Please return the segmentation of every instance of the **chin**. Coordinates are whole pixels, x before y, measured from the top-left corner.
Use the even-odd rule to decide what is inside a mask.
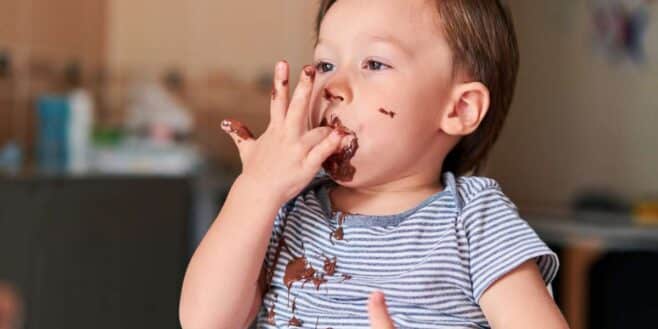
[[[361,169],[362,168],[372,168],[372,163],[368,166],[359,163],[358,159],[356,159],[353,169],[353,174],[349,177],[340,177],[340,175],[332,175],[331,171],[326,171],[334,182],[344,187],[353,188],[359,188],[373,185],[377,179],[372,175],[375,174],[373,170]]]

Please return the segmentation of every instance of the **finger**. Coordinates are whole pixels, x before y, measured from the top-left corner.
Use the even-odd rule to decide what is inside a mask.
[[[312,129],[304,134],[301,140],[302,145],[306,146],[306,150],[309,150],[324,140],[333,130],[332,128],[328,127],[320,127]]]
[[[379,292],[375,292],[370,295],[369,305],[368,306],[371,329],[394,329],[394,325],[392,320],[388,312],[383,293]]]
[[[312,90],[315,77],[315,69],[311,66],[305,66],[301,74],[300,80],[292,96],[286,119],[286,123],[288,127],[301,135],[307,128],[307,118],[309,110],[310,97]]]
[[[271,123],[275,125],[281,124],[285,117],[288,105],[289,93],[289,64],[285,61],[281,61],[276,64],[273,81],[271,102],[270,109]]]
[[[341,143],[341,141],[344,136],[338,131],[332,131],[328,136],[323,139],[320,143],[311,148],[306,158],[305,164],[307,168],[313,171],[317,171],[325,160],[333,153],[337,150]]]
[[[239,151],[241,159],[244,160],[243,157],[246,150],[254,141],[254,137],[250,130],[246,126],[240,122],[235,120],[230,119],[226,119],[222,121],[221,126],[222,130],[226,132],[231,137]]]

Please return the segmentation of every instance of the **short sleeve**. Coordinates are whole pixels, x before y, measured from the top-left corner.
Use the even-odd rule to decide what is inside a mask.
[[[497,185],[486,187],[474,194],[465,204],[460,215],[460,221],[468,243],[469,269],[471,277],[474,301],[478,302],[486,289],[503,276],[529,260],[535,260],[546,285],[550,284],[555,277],[559,267],[559,259],[538,236],[530,226],[519,215],[516,207]]]
[[[269,241],[265,259],[264,260],[264,264],[265,268],[269,268],[274,265],[275,255],[277,248],[277,246],[283,234],[285,220],[289,213],[292,207],[294,201],[290,201],[280,208],[277,213],[275,217],[270,238]]]

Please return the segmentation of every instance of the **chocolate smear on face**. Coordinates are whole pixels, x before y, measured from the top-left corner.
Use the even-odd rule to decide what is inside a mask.
[[[343,126],[340,120],[337,116],[334,116],[329,123],[326,118],[321,121],[320,126],[327,126],[339,131],[342,134],[351,136],[350,141],[342,146],[340,150],[328,157],[328,159],[324,161],[323,166],[324,170],[333,178],[340,181],[350,181],[353,179],[356,169],[351,163],[351,161],[358,149],[358,139],[355,133]]]
[[[392,111],[388,111],[383,108],[380,108],[379,111],[380,113],[390,116],[391,120],[392,119],[395,117],[396,113]]]
[[[325,88],[324,91],[324,98],[330,101],[337,100],[344,101],[344,97],[334,95],[330,90]]]
[[[240,122],[231,119],[227,119],[222,121],[222,127],[230,133],[233,134],[237,134],[239,138],[245,140],[254,139],[253,135],[245,125]]]

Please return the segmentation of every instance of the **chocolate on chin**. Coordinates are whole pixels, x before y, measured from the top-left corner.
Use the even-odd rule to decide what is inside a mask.
[[[357,169],[351,164],[351,160],[355,155],[359,146],[356,134],[343,125],[337,116],[333,116],[330,123],[324,118],[320,124],[320,126],[327,126],[339,131],[344,135],[349,136],[349,141],[343,144],[340,150],[327,158],[323,164],[324,170],[335,180],[348,182],[352,180]]]

